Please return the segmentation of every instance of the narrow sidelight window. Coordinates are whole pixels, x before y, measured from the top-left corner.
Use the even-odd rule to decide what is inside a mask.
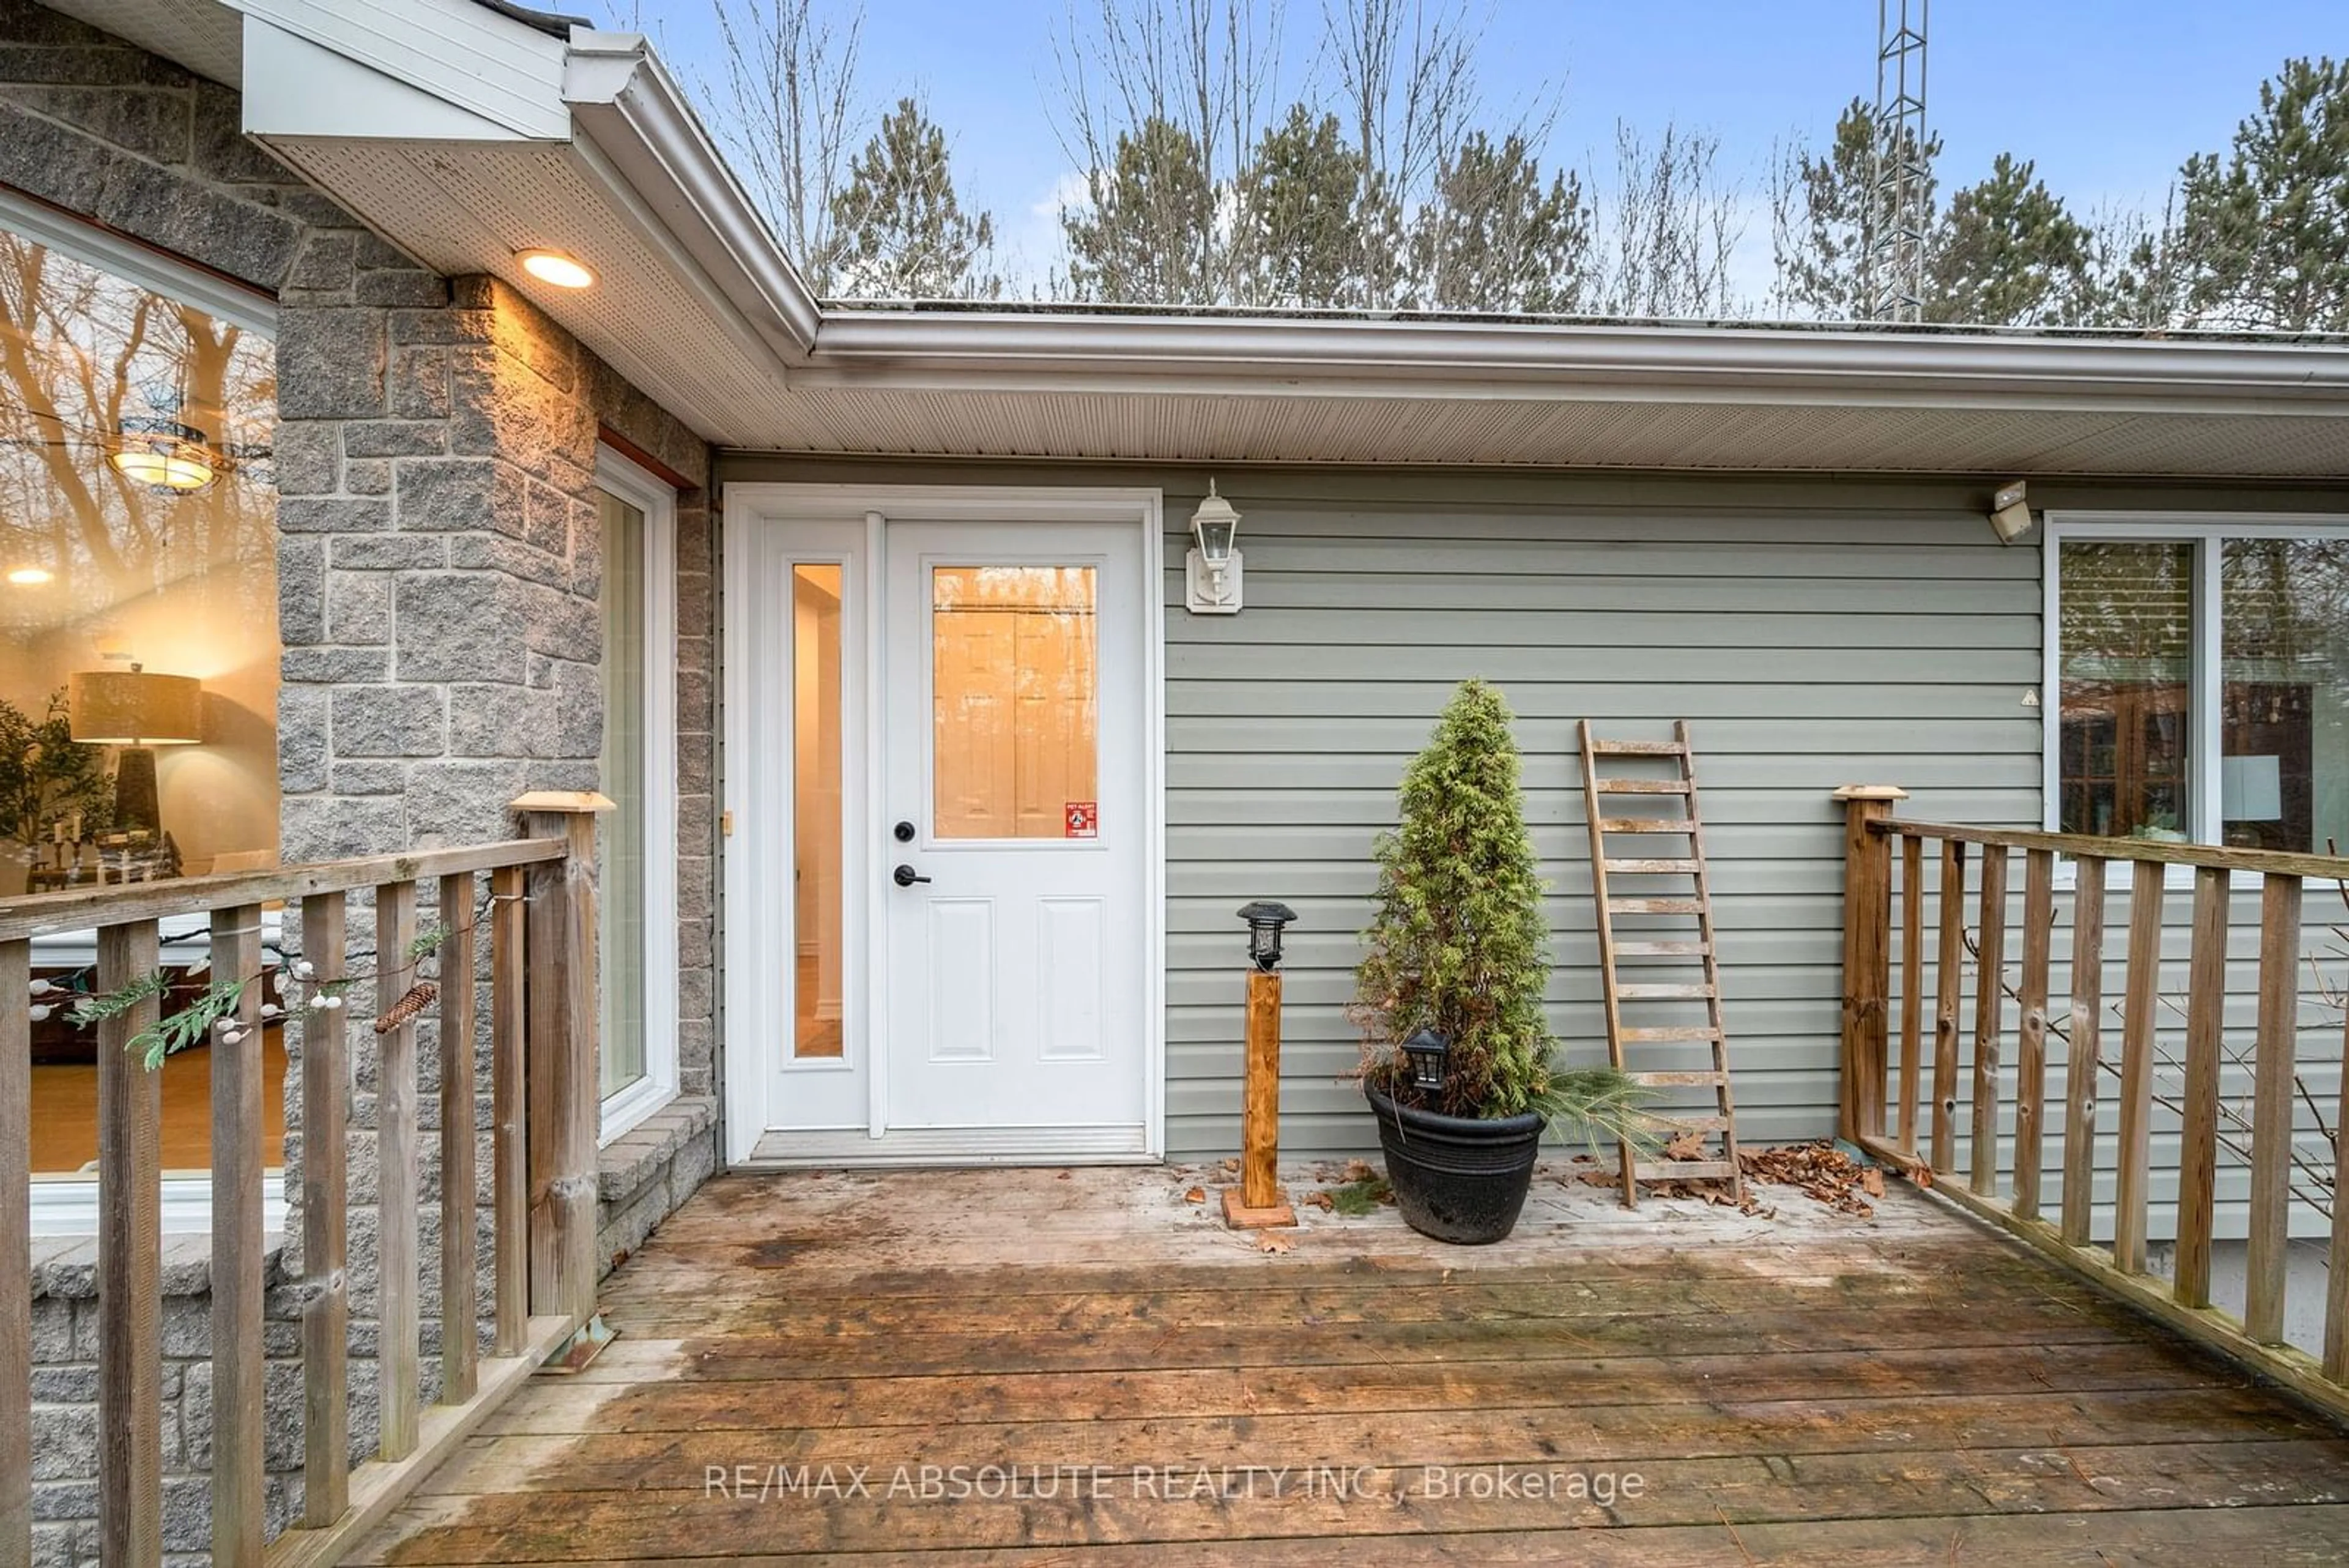
[[[795,846],[794,1054],[801,1058],[838,1058],[843,1054],[843,977],[842,612],[843,568],[839,564],[801,564],[792,567]]]

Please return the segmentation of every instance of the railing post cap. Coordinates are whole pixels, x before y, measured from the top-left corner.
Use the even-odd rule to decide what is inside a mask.
[[[1877,801],[1892,802],[1909,798],[1909,792],[1899,786],[1886,784],[1851,784],[1839,787],[1832,793],[1832,799],[1840,803],[1857,801]]]
[[[510,808],[520,813],[601,814],[616,809],[616,803],[602,794],[592,791],[535,791],[525,794],[510,802]]]

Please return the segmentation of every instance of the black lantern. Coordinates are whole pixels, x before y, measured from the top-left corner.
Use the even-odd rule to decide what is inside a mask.
[[[1432,1093],[1440,1093],[1448,1076],[1449,1039],[1423,1028],[1402,1044],[1402,1049],[1409,1062],[1413,1084],[1416,1088]]]
[[[1296,912],[1286,904],[1258,899],[1245,906],[1237,912],[1249,927],[1249,955],[1258,970],[1269,972],[1278,969],[1282,954],[1282,931],[1285,925],[1296,919]]]

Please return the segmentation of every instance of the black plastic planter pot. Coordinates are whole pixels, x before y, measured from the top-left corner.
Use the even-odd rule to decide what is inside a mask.
[[[1377,1116],[1388,1174],[1402,1217],[1414,1230],[1442,1241],[1483,1245],[1506,1238],[1518,1218],[1529,1189],[1544,1120],[1535,1113],[1496,1120],[1461,1118],[1402,1106],[1367,1085],[1364,1091]]]

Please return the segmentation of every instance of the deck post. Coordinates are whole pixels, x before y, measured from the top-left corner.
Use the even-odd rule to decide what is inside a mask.
[[[1891,843],[1888,836],[1870,828],[1873,823],[1890,819],[1895,804],[1909,793],[1898,786],[1857,784],[1837,789],[1832,798],[1847,806],[1839,1134],[1849,1141],[1883,1135],[1889,1060],[1891,924]]]
[[[563,860],[533,864],[528,872],[525,956],[528,1127],[531,1210],[531,1313],[564,1314],[582,1325],[593,1315],[595,1286],[596,1118],[599,1104],[599,1001],[595,895],[595,815],[614,808],[614,802],[594,792],[533,792],[512,802],[528,837],[564,839],[567,848]]]

